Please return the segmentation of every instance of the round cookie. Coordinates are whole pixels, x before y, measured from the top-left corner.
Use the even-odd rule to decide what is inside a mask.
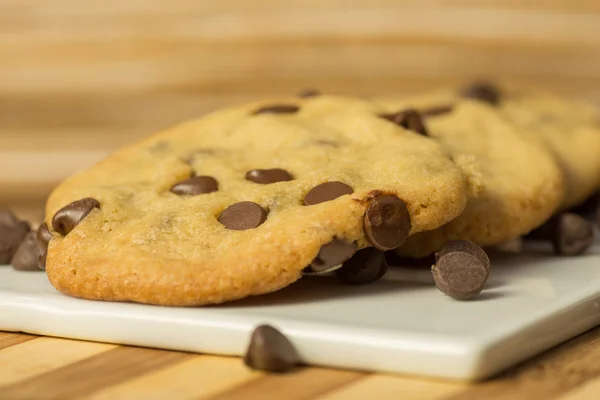
[[[456,158],[472,157],[481,172],[482,190],[476,198],[470,198],[466,208],[459,217],[438,229],[411,236],[397,252],[406,257],[424,257],[442,248],[445,243],[454,240],[468,240],[483,246],[495,245],[526,233],[549,218],[563,198],[563,182],[560,170],[552,155],[537,138],[525,135],[494,108],[475,100],[433,94],[409,99],[379,99],[375,100],[388,114],[409,109],[413,113],[421,116],[420,126],[413,121],[416,130],[425,130],[430,137],[434,138]]]
[[[50,282],[59,290],[70,295],[90,299],[184,306],[218,303],[275,291],[299,279],[307,265],[318,271],[342,263],[361,247],[400,245],[407,235],[437,228],[459,215],[466,205],[468,192],[473,192],[462,170],[455,165],[438,142],[377,117],[376,107],[368,101],[338,97],[322,96],[274,102],[261,102],[219,111],[177,126],[121,150],[95,166],[64,181],[51,195],[46,206],[46,226],[52,231],[46,255],[46,269]],[[403,233],[390,238],[385,234],[394,223]],[[373,207],[383,207],[379,221]],[[42,235],[41,245],[48,243],[47,234]]]

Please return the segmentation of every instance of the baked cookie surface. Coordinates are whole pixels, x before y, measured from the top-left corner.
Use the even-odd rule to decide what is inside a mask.
[[[459,217],[438,229],[417,234],[409,238],[404,245],[397,250],[401,255],[409,257],[424,257],[442,248],[445,243],[454,240],[470,240],[482,246],[496,245],[528,232],[548,219],[560,203],[564,194],[562,174],[553,156],[539,140],[531,135],[525,135],[507,118],[491,106],[478,100],[466,99],[451,95],[433,93],[411,98],[382,98],[373,100],[389,112],[397,110],[414,109],[420,112],[424,126],[430,137],[435,139],[455,157],[471,157],[481,173],[482,192],[475,198],[471,198],[464,211]]]
[[[48,232],[37,236],[47,243],[46,270],[51,284],[66,294],[91,299],[183,306],[219,303],[278,290],[301,278],[304,267],[325,268],[344,261],[358,249],[372,245],[381,249],[399,245],[407,235],[434,229],[457,217],[465,207],[471,183],[438,141],[405,129],[378,116],[378,107],[358,99],[329,96],[256,103],[219,111],[172,128],[123,149],[93,167],[68,179],[56,188],[48,200],[46,209]]]

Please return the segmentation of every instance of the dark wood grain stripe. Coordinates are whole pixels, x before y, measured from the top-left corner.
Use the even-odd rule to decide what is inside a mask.
[[[116,348],[37,376],[11,385],[0,387],[0,399],[71,399],[86,395],[144,374],[184,361],[195,356],[188,353],[175,352],[125,346]]]
[[[516,400],[548,400],[555,399],[592,379],[600,376],[600,327],[575,338],[528,361],[489,381],[474,385],[459,393],[443,400],[470,400],[474,399],[501,400],[507,399]]]
[[[235,400],[239,399],[250,400],[261,400],[265,398],[265,394],[268,393],[269,397],[275,399],[297,400],[312,399],[317,396],[322,395],[339,388],[364,377],[368,376],[368,374],[359,372],[349,371],[318,369],[304,369],[297,372],[280,375],[267,375],[247,382],[232,389],[210,398],[210,400]]]
[[[0,332],[0,350],[6,348],[38,338],[36,336],[27,334],[23,334],[19,333],[20,334],[12,333]]]

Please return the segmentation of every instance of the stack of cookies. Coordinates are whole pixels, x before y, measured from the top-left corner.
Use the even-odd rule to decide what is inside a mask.
[[[57,187],[47,202],[45,223],[38,229],[39,263],[54,286],[63,293],[87,299],[125,301],[174,306],[196,306],[226,302],[282,289],[307,275],[335,273],[343,284],[371,283],[385,275],[388,259],[399,263],[432,257],[433,273],[440,290],[456,299],[468,299],[479,293],[489,273],[490,263],[484,249],[522,238],[550,241],[559,255],[582,255],[593,241],[593,225],[582,214],[596,213],[593,194],[600,188],[600,116],[591,106],[543,93],[508,91],[484,83],[462,88],[450,88],[418,96],[365,99],[309,93],[297,97],[227,108],[179,125],[122,149],[93,167],[70,178]]]

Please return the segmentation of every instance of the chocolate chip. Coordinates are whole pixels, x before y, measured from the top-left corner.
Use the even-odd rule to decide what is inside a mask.
[[[195,196],[200,194],[204,194],[214,192],[218,190],[218,183],[216,179],[210,176],[194,176],[184,180],[176,184],[171,187],[170,191],[178,195],[184,195]]]
[[[429,117],[433,117],[449,113],[453,110],[453,105],[443,105],[434,107],[424,109],[420,111],[421,116],[425,118]]]
[[[370,283],[382,278],[387,270],[387,264],[384,252],[373,248],[365,248],[360,250],[344,263],[342,267],[335,272],[337,276],[343,283],[353,285]]]
[[[407,238],[411,228],[411,218],[405,203],[397,197],[389,195],[381,195],[372,199],[364,217],[364,228],[365,234],[370,243],[376,248],[380,250],[392,250],[402,245]]]
[[[38,249],[38,268],[44,270],[46,263],[46,258],[49,241],[53,238],[51,234],[46,223],[43,223],[38,229],[36,236]]]
[[[85,198],[73,202],[56,212],[52,220],[53,229],[57,232],[65,236],[73,230],[94,208],[100,208],[100,204],[95,198]]]
[[[12,258],[11,263],[14,269],[22,271],[40,271],[38,264],[38,254],[37,233],[34,231],[29,231]]]
[[[481,292],[489,275],[491,264],[487,254],[478,246],[471,242],[462,240],[448,242],[441,251],[436,254],[436,262],[432,269],[433,275],[437,288],[445,294],[457,300],[467,300],[472,298]]]
[[[420,113],[413,109],[407,109],[393,114],[383,114],[379,116],[383,118],[395,123],[400,126],[404,128],[418,133],[425,136],[428,136],[428,132],[425,126],[422,118]]]
[[[357,244],[354,242],[349,242],[335,238],[332,241],[326,244],[321,247],[317,256],[311,263],[310,270],[317,273],[324,273],[342,264],[356,253],[357,249]]]
[[[594,240],[594,232],[592,224],[581,216],[568,212],[560,214],[553,219],[552,224],[552,235],[551,239],[555,253],[560,255],[573,256],[583,254],[592,244]]]
[[[305,98],[314,97],[321,95],[321,92],[317,90],[313,89],[306,89],[308,90],[301,91],[297,96],[301,98]]]
[[[291,342],[282,333],[272,326],[266,325],[260,325],[252,333],[249,345],[244,356],[244,364],[253,369],[274,372],[285,372],[293,369],[300,363],[300,359],[296,350]]]
[[[501,97],[501,93],[499,88],[493,84],[486,82],[476,82],[464,88],[460,91],[460,95],[463,97],[477,100],[488,103],[492,105],[498,105],[500,101]]]
[[[0,210],[0,265],[9,263],[23,240],[30,230],[30,226],[27,222],[21,221],[11,212],[8,210]]]
[[[267,217],[267,212],[259,205],[253,202],[247,201],[234,204],[230,206],[222,212],[218,219],[226,228],[234,230],[243,230],[252,229],[257,227],[264,223]]]
[[[276,105],[266,106],[258,109],[253,112],[253,115],[266,114],[287,114],[294,113],[298,112],[300,108],[298,106],[294,105],[282,104]]]
[[[312,189],[305,195],[304,200],[305,205],[313,205],[318,204],[324,202],[333,200],[341,196],[354,193],[354,190],[350,186],[344,183],[337,181],[331,181],[316,186]]]
[[[245,174],[245,179],[259,184],[269,184],[284,181],[288,181],[293,180],[293,177],[286,171],[282,169],[276,168],[274,169],[257,169],[249,171]]]

